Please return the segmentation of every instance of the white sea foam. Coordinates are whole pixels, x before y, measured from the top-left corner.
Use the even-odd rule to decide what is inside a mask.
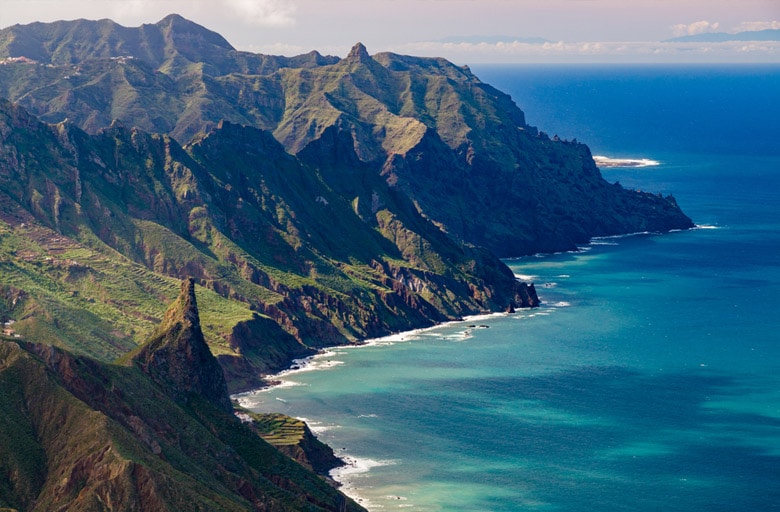
[[[236,400],[241,407],[248,409],[252,409],[260,405],[263,401],[256,398],[257,390],[247,392],[243,393],[234,395],[231,396],[231,399]]]
[[[553,303],[551,306],[558,308],[569,307],[571,306],[571,303],[564,301],[558,301],[560,302]]]
[[[525,282],[533,282],[538,279],[538,276],[521,274],[514,274],[514,277],[519,280]]]
[[[346,495],[351,498],[365,508],[372,510],[378,507],[373,506],[368,499],[360,496],[357,492],[356,480],[358,480],[372,469],[378,467],[397,464],[397,461],[391,460],[378,460],[353,457],[337,451],[336,455],[344,461],[345,465],[330,471],[330,477],[341,485],[340,490]]]
[[[377,460],[366,458],[359,458],[339,453],[337,454],[345,463],[345,465],[330,471],[330,476],[341,483],[340,479],[357,475],[365,474],[374,468],[398,464],[396,460]]]
[[[439,326],[433,326],[435,327],[423,328],[395,333],[382,337],[369,339],[358,345],[354,345],[343,347],[341,348],[360,348],[368,346],[383,346],[392,345],[399,342],[406,342],[418,339],[432,329]]]
[[[326,351],[304,358],[293,360],[291,367],[267,378],[269,386],[231,396],[243,406],[250,409],[264,402],[256,397],[258,395],[279,387],[288,387],[306,385],[290,379],[290,376],[303,372],[331,369],[343,365],[344,361],[331,358],[343,354],[346,350],[376,346],[386,346],[401,342],[406,342],[420,339],[424,337],[434,337],[462,341],[472,336],[469,329],[447,336],[443,336],[435,331],[448,326],[483,321],[508,315],[503,312],[492,313],[466,316],[461,319],[439,324],[429,327],[396,333],[384,337],[369,339],[359,344],[340,346],[336,349]]]
[[[700,230],[698,229],[705,230],[721,229],[721,226],[711,225],[696,225],[695,224],[694,229]]]
[[[594,161],[598,167],[603,168],[627,168],[625,167],[637,168],[657,166],[661,164],[661,162],[655,160],[643,158],[635,159],[637,158],[616,158],[599,155],[593,155]]]
[[[492,319],[501,317],[506,316],[506,313],[496,312],[498,313],[492,313],[486,314],[465,316],[461,322],[467,322],[471,323],[479,321]],[[460,323],[461,321],[456,322],[450,322],[453,323]]]
[[[305,417],[296,417],[300,420],[306,423],[306,424],[313,433],[317,435],[330,430],[341,428],[337,425],[325,425],[320,422],[311,420]]]
[[[285,379],[274,383],[273,388],[283,388],[292,387],[302,386],[306,385],[294,380]],[[263,390],[269,390],[272,388],[270,387],[266,388],[263,388]]]
[[[269,391],[281,388],[301,386],[307,385],[299,382],[287,379],[288,380],[275,380],[269,381],[269,385],[264,387],[241,393],[233,395],[231,395],[231,399],[236,400],[241,407],[251,410],[258,407],[266,401],[260,397],[267,395]]]
[[[449,341],[458,342],[463,342],[473,337],[471,330],[467,329],[467,330],[443,336],[443,338]]]
[[[595,237],[592,238],[590,244],[592,244],[595,242],[600,242],[633,237],[637,236],[650,235],[655,233],[648,231],[639,231],[630,233],[614,235]]]
[[[235,411],[234,414],[242,423],[252,423],[252,418],[247,414]]]
[[[294,360],[289,368],[275,375],[274,378],[282,379],[282,383],[289,382],[285,377],[295,374],[332,368],[343,364],[343,361],[332,359],[331,358],[340,354],[335,351],[326,351],[308,357]]]

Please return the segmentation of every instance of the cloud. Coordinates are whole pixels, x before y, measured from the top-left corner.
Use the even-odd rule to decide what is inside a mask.
[[[780,21],[754,21],[750,22],[743,22],[734,28],[733,32],[755,31],[771,29],[780,29]]]
[[[426,56],[440,56],[459,63],[583,62],[776,62],[780,57],[780,42],[768,41],[759,43],[729,42],[704,43],[700,44],[668,42],[569,42],[559,41],[541,44],[513,43],[462,43],[428,42],[410,43],[387,49],[397,53]]]
[[[91,19],[108,18],[127,26],[134,26],[141,23],[153,23],[170,13],[177,13],[212,29],[217,25],[280,27],[293,26],[296,21],[297,6],[301,0],[101,0],[0,0],[0,22],[12,23],[83,18]],[[30,6],[35,4],[42,8],[34,9]]]
[[[704,20],[688,24],[678,24],[673,26],[672,29],[675,36],[681,36],[702,34],[703,33],[716,31],[720,24],[717,22],[711,22]]]
[[[314,50],[327,55],[328,51],[320,47],[314,48],[299,45],[277,42],[266,44],[251,44],[242,48],[242,50],[269,55],[275,55],[294,56],[304,54]],[[350,49],[347,46],[337,48],[337,52],[330,52],[338,55],[346,55]]]
[[[295,24],[295,19],[296,5],[292,2],[288,0],[227,0],[228,6],[243,19],[252,24],[268,26],[290,26]]]

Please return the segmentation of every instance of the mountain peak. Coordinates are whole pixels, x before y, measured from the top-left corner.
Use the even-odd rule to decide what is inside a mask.
[[[207,49],[207,45],[209,45],[226,50],[234,50],[233,46],[221,35],[206,28],[178,14],[173,13],[166,16],[155,25],[164,32],[174,35],[184,35],[196,38],[197,43],[195,47],[201,50]],[[189,44],[194,43],[191,40]]]
[[[210,351],[202,333],[195,293],[195,283],[191,277],[182,281],[180,295],[169,307],[157,332],[132,358],[142,369],[179,401],[187,401],[191,394],[201,395],[222,409],[230,412],[232,408],[223,372],[217,360]]]
[[[176,13],[171,13],[166,16],[160,20],[157,24],[159,26],[166,26],[170,25],[174,23],[188,22],[188,20],[182,16]]]
[[[349,61],[364,62],[370,58],[366,48],[362,43],[358,42],[353,46],[348,55],[346,59]]]
[[[163,322],[160,327],[160,331],[168,330],[180,323],[189,325],[193,329],[200,329],[199,313],[196,300],[194,279],[189,278],[183,280],[180,287],[180,294],[174,303],[171,304],[166,312]]]

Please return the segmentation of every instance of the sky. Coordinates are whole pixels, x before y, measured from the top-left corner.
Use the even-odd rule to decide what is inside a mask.
[[[158,21],[168,14],[177,13],[222,35],[237,49],[269,54],[296,55],[316,49],[324,54],[344,56],[357,41],[364,43],[372,54],[384,51],[423,56],[441,56],[461,64],[508,63],[621,62],[780,62],[780,42],[680,43],[662,42],[672,37],[710,32],[733,32],[771,28],[780,29],[780,0],[0,0],[0,27],[42,21],[83,18],[92,19],[110,18],[123,25],[133,27]],[[527,43],[522,38],[544,38],[544,43]]]

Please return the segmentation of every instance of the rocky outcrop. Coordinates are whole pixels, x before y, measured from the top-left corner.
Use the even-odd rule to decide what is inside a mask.
[[[332,469],[345,465],[344,461],[336,456],[332,448],[318,440],[304,421],[277,413],[254,413],[247,411],[238,413],[260,436],[286,455],[323,476],[327,476]]]
[[[337,138],[318,142],[316,168],[286,151],[268,132],[225,122],[184,149],[168,136],[152,135],[116,124],[93,137],[70,125],[45,126],[16,105],[0,102],[0,142],[9,148],[39,146],[37,154],[20,153],[2,169],[7,176],[0,180],[0,205],[15,212],[10,221],[21,236],[38,240],[56,255],[66,250],[97,251],[91,263],[78,262],[49,274],[75,298],[93,282],[127,282],[133,288],[139,270],[126,265],[103,265],[120,254],[147,267],[152,279],[143,286],[143,301],[159,302],[161,279],[153,274],[174,277],[189,275],[227,300],[240,302],[257,313],[253,322],[244,318],[216,333],[212,326],[210,343],[222,345],[218,358],[230,377],[232,392],[256,384],[259,374],[276,371],[288,361],[320,347],[352,342],[472,314],[503,309],[514,296],[514,278],[508,268],[489,252],[458,243],[421,215],[412,202],[367,167],[362,166],[347,133],[329,130]],[[116,338],[129,345],[139,326],[127,321],[122,329],[111,322],[85,333],[92,338],[82,339],[81,326],[69,323],[76,313],[38,319],[54,325],[46,331],[54,340],[99,356],[123,349]],[[125,316],[155,322],[150,306],[133,310],[139,299],[135,291],[129,290],[128,300],[121,300],[114,291],[102,293]],[[353,207],[352,197],[368,198],[368,209]],[[357,166],[346,173],[342,166],[346,160]],[[61,308],[74,308],[81,300],[64,303]],[[87,249],[80,240],[94,240]],[[56,261],[43,260],[48,269]]]
[[[133,366],[108,365],[46,345],[0,341],[0,439],[0,508],[35,511],[57,510],[87,512],[113,510],[287,511],[300,510],[324,511],[363,510],[311,472],[277,451],[234,417],[200,396],[193,396],[185,408],[172,399],[166,389]]]
[[[187,402],[192,395],[202,396],[226,412],[232,411],[232,406],[222,368],[206,344],[200,325],[200,320],[196,301],[194,280],[190,278],[182,281],[180,297],[170,306],[158,331],[149,341],[132,354],[131,360],[177,400]]]
[[[510,303],[509,306],[513,308],[532,308],[539,307],[540,301],[533,283],[526,283],[518,282],[516,286],[515,297]]]
[[[66,117],[87,131],[96,132],[113,122],[103,114],[109,111],[128,125],[169,134],[183,143],[195,135],[209,131],[223,120],[267,130],[293,155],[314,154],[308,147],[341,132],[348,137],[339,154],[341,171],[363,181],[366,173],[379,174],[409,197],[421,213],[454,238],[487,248],[502,257],[573,249],[593,237],[635,232],[691,228],[692,223],[670,199],[615,187],[603,180],[586,145],[552,138],[526,123],[524,114],[509,96],[480,81],[467,67],[457,66],[445,60],[384,53],[372,55],[358,42],[343,60],[312,55],[284,58],[237,52],[220,35],[173,14],[155,24],[129,29],[106,20],[13,26],[0,33],[0,55],[19,56],[25,51],[55,68],[6,66],[0,72],[0,95],[16,100],[46,120],[58,122]],[[107,98],[123,98],[106,109]],[[370,205],[371,191],[358,202]],[[187,72],[196,63],[201,74]]]

